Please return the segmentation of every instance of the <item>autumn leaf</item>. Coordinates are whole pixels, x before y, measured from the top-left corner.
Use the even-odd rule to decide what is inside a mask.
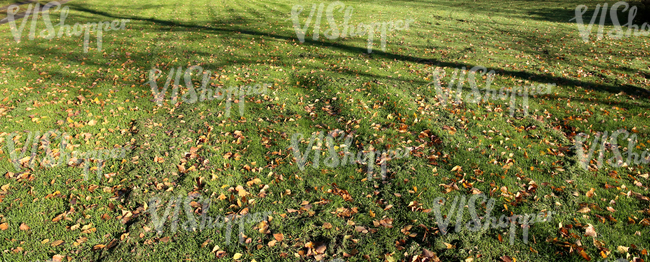
[[[22,223],[19,228],[21,229],[19,230],[26,231],[30,229],[30,228],[27,224],[23,223]]]
[[[586,227],[586,232],[585,234],[586,236],[597,237],[597,233],[595,231],[594,227],[590,224],[589,223],[587,229]]]
[[[583,213],[588,213],[592,210],[588,207],[584,207],[580,209],[576,212]]]
[[[106,249],[110,249],[116,246],[119,242],[119,240],[115,239],[112,240],[112,241],[107,244]]]
[[[273,234],[274,238],[278,241],[280,242],[281,241],[285,238],[284,237],[282,233],[276,233],[278,234]]]
[[[586,194],[586,196],[590,198],[594,196],[595,189],[593,188],[591,188]]]

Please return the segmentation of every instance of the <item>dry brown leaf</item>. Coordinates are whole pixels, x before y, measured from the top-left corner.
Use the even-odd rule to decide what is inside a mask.
[[[119,241],[117,239],[113,239],[112,241],[107,244],[106,249],[110,249],[114,247],[118,244]]]
[[[61,220],[65,214],[66,213],[63,213],[59,215],[52,219],[53,222],[57,222]]]
[[[21,229],[19,230],[26,231],[30,229],[30,228],[27,224],[23,223],[22,223],[19,228]]]
[[[278,234],[273,234],[274,238],[278,241],[280,242],[281,241],[285,238],[284,237],[282,233],[276,233]]]
[[[8,223],[3,223],[1,224],[0,225],[0,230],[4,230],[3,231],[8,229]]]
[[[52,258],[52,262],[62,262],[63,260],[63,256],[61,255],[54,255]]]
[[[586,196],[590,198],[594,196],[595,189],[593,188],[591,188],[586,194]]]
[[[588,207],[584,207],[580,209],[576,212],[583,213],[588,213],[592,210]]]
[[[57,240],[53,242],[52,241],[51,246],[54,247],[58,246],[64,243],[64,241],[62,240]]]
[[[595,228],[590,224],[589,223],[587,229],[586,227],[586,232],[585,234],[586,236],[597,237],[597,233],[595,232]]]
[[[327,247],[326,245],[321,245],[319,246],[315,249],[316,253],[321,254],[325,253],[325,251]]]

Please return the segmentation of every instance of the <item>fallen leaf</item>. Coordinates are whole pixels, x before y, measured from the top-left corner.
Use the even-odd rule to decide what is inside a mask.
[[[590,224],[589,223],[587,229],[586,227],[586,232],[585,234],[586,236],[597,237],[597,233],[595,232],[595,228]]]
[[[586,196],[590,198],[594,196],[595,189],[593,188],[591,188],[586,194]]]
[[[63,256],[61,255],[54,255],[52,258],[52,262],[62,262],[63,260]]]
[[[114,247],[118,244],[119,241],[117,239],[113,239],[112,241],[107,244],[106,249],[110,249]]]
[[[588,207],[584,207],[580,209],[576,212],[583,213],[588,213],[592,210]]]
[[[282,241],[284,238],[283,234],[281,233],[276,233],[278,234],[273,234],[274,238],[278,241]]]

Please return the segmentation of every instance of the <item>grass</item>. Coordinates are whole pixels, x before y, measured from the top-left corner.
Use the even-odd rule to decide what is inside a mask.
[[[324,259],[341,258],[347,261],[407,260],[430,249],[443,261],[494,261],[506,256],[522,261],[585,261],[583,255],[595,259],[624,257],[627,253],[647,260],[648,227],[641,222],[649,217],[648,202],[634,193],[648,197],[648,165],[614,168],[608,165],[596,170],[582,170],[572,145],[576,133],[612,132],[620,128],[637,132],[640,141],[636,153],[649,149],[649,40],[647,36],[595,41],[584,43],[572,18],[576,5],[587,4],[591,13],[598,1],[346,1],[354,10],[350,24],[415,19],[408,30],[389,32],[386,51],[380,50],[378,40],[371,54],[367,53],[365,37],[313,40],[313,25],[300,44],[289,18],[294,4],[304,5],[303,22],[313,1],[111,1],[77,0],[65,4],[71,8],[65,25],[130,18],[125,30],[104,32],[102,50],[97,52],[96,37],[91,32],[89,52],[83,53],[83,36],[27,39],[25,31],[19,44],[14,39],[8,25],[0,25],[0,142],[3,146],[0,156],[0,223],[8,226],[0,232],[0,254],[5,261],[32,261],[60,255],[75,261],[207,261],[232,261],[236,255],[243,261],[316,261],[309,247],[326,245]],[[162,235],[155,234],[145,205],[154,195],[164,200],[196,193],[214,199],[208,213],[213,217],[235,213],[274,212],[266,234],[249,225],[244,232],[250,243],[226,242],[224,229],[171,233],[169,220]],[[355,152],[370,144],[379,149],[417,147],[410,158],[389,160],[386,182],[375,171],[373,180],[368,182],[364,165],[350,165],[334,168],[308,166],[300,172],[289,149],[291,136],[299,131],[309,138],[313,132],[337,130],[354,133]],[[102,171],[112,177],[85,181],[82,166],[69,165],[16,171],[10,161],[5,141],[10,133],[21,134],[16,147],[24,145],[28,130],[44,132],[53,128],[69,134],[70,152],[125,146],[132,149],[124,159],[108,159]],[[211,82],[216,86],[273,83],[267,95],[247,97],[244,117],[233,107],[230,117],[225,117],[226,104],[223,100],[171,104],[168,92],[164,106],[156,106],[149,83],[149,70],[155,67],[164,71],[158,85],[165,79],[170,68],[197,65],[216,73]],[[441,106],[431,83],[435,67],[447,71],[479,65],[497,72],[492,88],[555,83],[551,94],[530,98],[529,117],[519,107],[511,118],[508,100]],[[524,244],[519,227],[513,246],[508,244],[508,229],[467,230],[441,235],[436,224],[433,200],[440,196],[451,202],[457,196],[469,196],[477,190],[497,200],[492,216],[556,211],[553,222],[532,225],[528,244]],[[594,226],[599,243],[584,234],[588,223]],[[51,11],[52,24],[59,22],[59,12]],[[46,29],[40,17],[35,32]],[[43,147],[38,149],[39,159],[45,155]],[[329,28],[324,18],[321,32]],[[466,84],[462,94],[472,91]],[[344,16],[337,12],[337,24]]]
[[[49,0],[41,0],[29,2],[28,1],[14,0],[0,0],[0,19],[3,19],[7,17],[8,13],[8,7],[11,5],[17,4],[19,8],[15,12],[15,14],[23,13],[29,9],[34,7],[36,3],[40,3],[41,7],[48,3],[52,2],[56,2],[55,1]],[[31,8],[30,6],[31,3]]]

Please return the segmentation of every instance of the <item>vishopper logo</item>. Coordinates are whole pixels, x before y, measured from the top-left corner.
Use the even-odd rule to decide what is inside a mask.
[[[211,70],[205,70],[200,66],[192,66],[183,71],[183,67],[171,68],[163,87],[159,88],[157,82],[158,77],[163,73],[158,69],[151,69],[149,73],[149,83],[156,102],[158,106],[162,106],[167,91],[173,79],[171,104],[177,105],[180,83],[182,74],[187,91],[182,96],[183,102],[190,104],[200,101],[202,102],[208,100],[210,101],[214,99],[221,100],[226,99],[226,117],[230,116],[231,105],[233,98],[238,96],[239,112],[242,117],[244,113],[244,103],[246,95],[255,95],[259,94],[263,95],[267,95],[267,87],[273,86],[270,83],[236,86],[225,89],[221,87],[215,88],[214,90],[209,87],[212,74]],[[195,71],[194,75],[202,75],[200,89],[196,90],[192,81],[192,71]]]
[[[596,133],[593,137],[593,141],[588,147],[588,153],[585,153],[584,142],[588,140],[589,136],[583,132],[574,137],[575,145],[580,167],[586,170],[590,167],[599,168],[603,167],[603,159],[607,151],[611,150],[614,156],[606,161],[606,162],[613,167],[626,167],[632,165],[646,164],[650,163],[650,151],[646,150],[640,153],[634,151],[638,142],[637,135],[635,134],[630,134],[627,130],[619,129],[621,130],[614,131],[608,139],[608,131]],[[627,158],[623,158],[618,145],[619,137],[628,141],[627,146]],[[596,165],[591,165],[591,161],[594,157],[595,149],[600,147]]]
[[[353,135],[345,136],[345,132],[338,130],[330,132],[324,140],[324,133],[318,132],[312,135],[304,152],[300,152],[300,144],[304,137],[302,133],[297,133],[292,136],[291,141],[291,147],[298,166],[301,171],[305,168],[309,155],[313,149],[314,153],[312,164],[313,168],[318,168],[320,164],[321,151],[325,142],[329,156],[323,160],[323,164],[331,169],[349,164],[357,163],[367,165],[368,180],[372,182],[372,174],[376,163],[381,164],[381,174],[382,180],[386,180],[387,164],[389,160],[409,157],[410,153],[413,149],[408,147],[403,149],[389,150],[379,151],[372,148],[367,148],[356,153],[350,151],[353,143]],[[345,142],[341,144],[343,136],[345,138]],[[342,149],[340,153],[335,150]],[[338,140],[338,145],[334,140]],[[342,154],[341,158],[338,157]]]
[[[328,4],[326,11],[326,16],[330,29],[324,31],[323,35],[330,40],[337,40],[339,37],[344,38],[349,35],[351,37],[368,35],[368,43],[367,45],[368,53],[372,52],[374,39],[376,30],[381,30],[381,47],[382,51],[386,51],[386,31],[391,32],[395,30],[408,30],[410,23],[414,22],[414,19],[401,20],[386,22],[377,22],[366,25],[362,23],[350,26],[349,23],[354,7],[345,8],[343,27],[341,34],[339,28],[335,20],[333,12],[337,9],[342,13],[346,5],[339,1]],[[313,40],[319,39],[322,16],[324,8],[324,2],[319,5],[312,4],[312,9],[304,25],[300,27],[300,19],[299,15],[303,12],[303,6],[299,5],[294,5],[291,12],[291,17],[294,29],[300,42],[305,43],[305,34],[311,23],[317,8],[318,12],[314,25],[313,34]]]
[[[519,215],[514,215],[510,216],[502,215],[497,219],[491,216],[495,203],[495,199],[490,198],[486,205],[486,213],[484,217],[479,218],[476,208],[476,204],[478,197],[483,200],[480,204],[484,203],[487,197],[483,194],[474,195],[466,202],[466,196],[461,196],[459,204],[459,197],[456,196],[446,216],[442,216],[441,208],[445,203],[445,199],[441,197],[434,199],[434,213],[438,227],[443,235],[449,232],[448,227],[453,216],[456,215],[455,233],[459,233],[464,225],[469,230],[473,232],[481,230],[488,230],[491,226],[494,228],[508,228],[508,222],[510,229],[510,245],[514,244],[515,233],[517,226],[517,222],[523,229],[522,236],[524,243],[528,243],[528,233],[530,226],[536,223],[547,222],[551,221],[553,212],[551,211]],[[463,225],[462,221],[466,203],[472,220]]]
[[[513,117],[516,109],[516,96],[521,96],[524,115],[527,116],[529,107],[529,95],[539,95],[550,94],[552,88],[557,84],[541,84],[536,87],[532,84],[528,87],[520,87],[516,86],[511,89],[502,88],[499,90],[489,89],[495,76],[495,71],[491,70],[487,73],[487,68],[480,66],[476,66],[467,71],[465,66],[461,69],[456,68],[449,82],[447,88],[442,87],[442,79],[446,76],[446,72],[437,67],[433,72],[432,81],[429,85],[433,84],[437,95],[442,106],[446,106],[456,83],[455,100],[455,104],[461,104],[464,82],[468,82],[472,90],[465,97],[464,102],[477,104],[482,101],[497,100],[505,100],[510,99],[510,116]],[[477,83],[477,73],[481,78],[485,78],[485,85],[483,89],[484,93],[479,90]]]
[[[239,240],[240,244],[244,244],[244,236],[245,224],[253,224],[265,221],[268,228],[268,223],[273,219],[272,212],[235,214],[213,217],[207,216],[212,199],[201,196],[195,201],[196,195],[186,197],[180,196],[171,198],[166,207],[162,216],[158,215],[157,209],[162,203],[160,197],[152,197],[145,207],[150,214],[153,228],[159,235],[163,234],[163,227],[168,216],[171,220],[171,233],[174,234],[178,229],[180,219],[179,216],[181,206],[187,220],[181,224],[181,228],[187,231],[192,231],[208,229],[216,229],[225,227],[226,231],[226,244],[230,244],[233,224],[239,223]],[[195,218],[195,214],[194,207],[198,207],[196,212],[201,214],[200,221]]]
[[[69,7],[65,7],[61,8],[61,4],[57,2],[49,2],[40,9],[40,2],[33,7],[30,3],[18,28],[16,24],[15,17],[19,9],[19,5],[10,5],[7,11],[7,19],[10,25],[11,32],[16,42],[20,42],[22,34],[31,14],[32,21],[28,40],[33,40],[35,36],[36,25],[40,10],[46,27],[47,28],[38,34],[43,38],[50,40],[56,36],[60,38],[65,34],[69,37],[73,35],[78,36],[84,33],[84,53],[87,53],[89,49],[89,41],[90,31],[96,31],[97,37],[97,51],[102,51],[103,31],[118,30],[124,30],[126,23],[130,22],[130,19],[115,20],[111,22],[87,23],[84,25],[76,23],[71,27],[70,25],[65,25],[65,21],[69,13]],[[50,10],[55,5],[57,11],[61,10],[59,25],[57,24],[60,28],[57,35],[51,22],[49,14]]]
[[[610,9],[610,17],[615,28],[606,34],[614,39],[619,39],[623,37],[638,36],[642,35],[647,37],[650,33],[650,26],[648,23],[644,23],[640,26],[632,24],[638,10],[636,6],[630,7],[628,3],[623,1],[621,1],[612,5]],[[608,4],[604,2],[602,9],[600,4],[598,4],[595,9],[588,26],[585,26],[583,19],[583,15],[587,12],[588,8],[586,5],[580,5],[575,8],[575,17],[568,21],[576,20],[576,22],[580,35],[584,42],[589,42],[589,37],[591,33],[593,25],[601,12],[597,36],[597,40],[603,39],[603,32],[607,11]],[[623,6],[622,12],[628,12],[628,22],[622,26],[628,26],[625,35],[621,26],[618,17],[618,8]]]
[[[96,161],[97,180],[101,180],[102,170],[105,159],[114,158],[124,158],[126,152],[132,149],[124,147],[119,147],[108,149],[93,150],[85,152],[73,151],[72,156],[66,151],[71,145],[67,142],[70,137],[67,133],[63,133],[58,130],[50,130],[41,135],[41,131],[28,131],[27,136],[22,149],[16,149],[16,145],[22,136],[17,132],[13,132],[0,139],[6,139],[6,145],[11,162],[17,173],[21,171],[23,167],[28,167],[33,170],[38,159],[37,156],[39,146],[39,137],[41,146],[45,152],[45,156],[39,161],[41,166],[45,168],[50,168],[65,164],[78,165],[83,162],[85,164],[84,171],[85,176],[84,180],[89,180],[89,171],[91,163]],[[51,150],[51,138],[60,140],[58,149]],[[31,154],[26,156],[28,147],[31,147]]]

